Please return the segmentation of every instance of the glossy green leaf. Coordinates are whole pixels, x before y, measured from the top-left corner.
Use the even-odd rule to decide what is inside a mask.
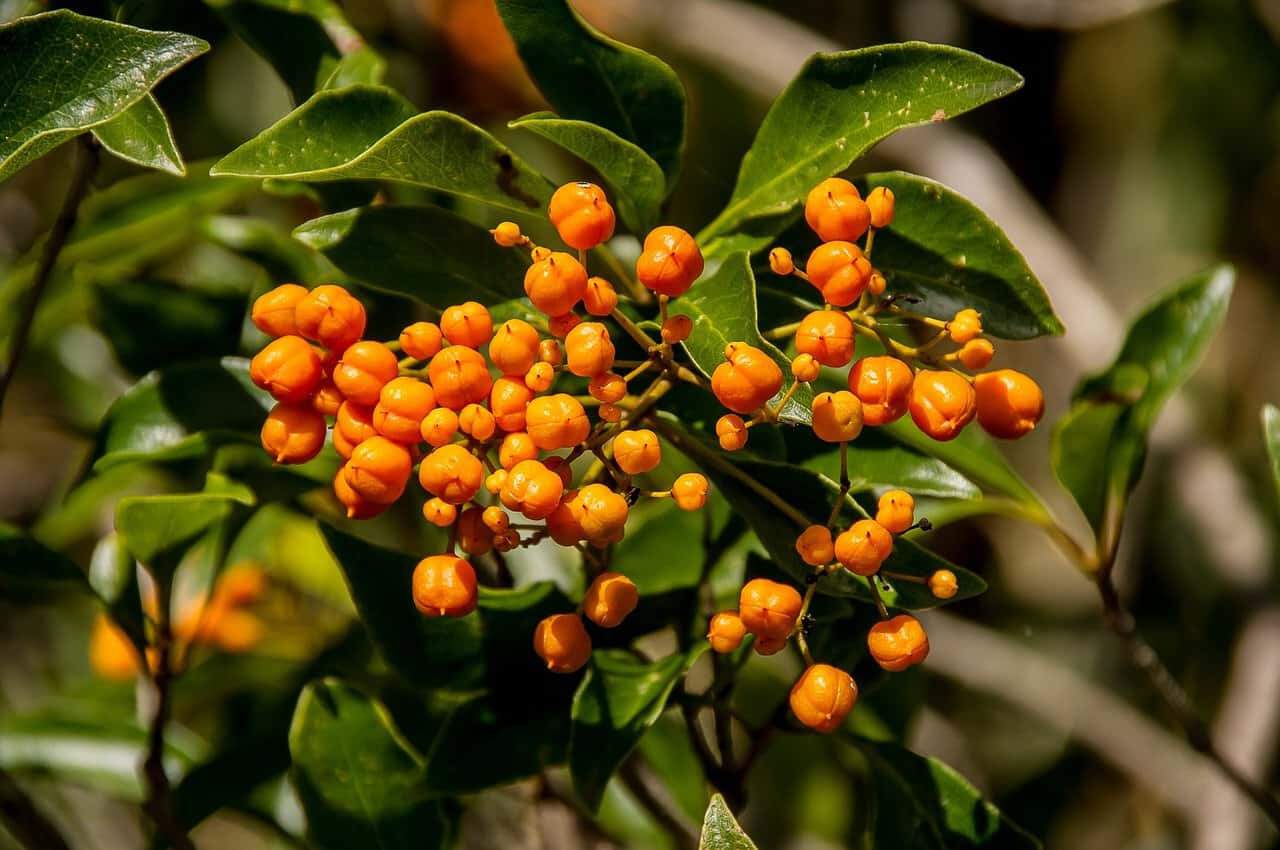
[[[382,180],[435,190],[522,214],[543,207],[551,192],[551,184],[486,132],[453,113],[434,111],[418,114],[410,103],[388,88],[357,84],[340,90],[321,92],[215,164],[211,172],[214,176],[234,176],[322,182],[340,180]]]
[[[1012,467],[992,440],[977,427],[968,427],[956,438],[947,442],[938,442],[927,436],[917,428],[907,415],[894,422],[874,429],[877,433],[921,453],[938,459],[984,489],[1008,496],[1027,505],[1039,505],[1040,499]]]
[[[586,23],[565,0],[497,0],[498,10],[528,72],[554,110],[564,118],[600,125],[643,149],[662,167],[668,187],[674,186],[684,145],[686,109],[683,86],[673,70],[663,61],[643,51],[607,37]]]
[[[1263,407],[1261,415],[1264,440],[1270,464],[1272,476],[1278,492],[1280,492],[1280,409],[1273,405],[1268,404]]]
[[[783,215],[794,208],[819,181],[844,170],[874,144],[897,130],[956,116],[1020,88],[1023,79],[1011,69],[954,47],[913,42],[814,55],[774,102],[743,162],[729,205],[699,234],[700,243],[750,227],[753,247],[763,247],[790,219]],[[769,223],[750,224],[754,219],[771,219]]]
[[[1128,494],[1142,474],[1148,433],[1168,398],[1191,376],[1224,319],[1234,283],[1234,270],[1220,265],[1195,276],[1162,295],[1132,323],[1119,354],[1110,369],[1084,380],[1076,390],[1074,405],[1055,430],[1051,458],[1056,475],[1073,496],[1096,532],[1100,534],[1118,519]]]
[[[721,794],[714,794],[706,810],[698,850],[757,850],[757,846],[747,835],[739,824]]]
[[[7,593],[50,593],[87,591],[89,586],[85,573],[71,560],[45,546],[17,527],[0,522],[0,588]]]
[[[154,96],[148,94],[127,109],[109,121],[94,128],[93,133],[103,147],[116,156],[137,165],[181,176],[187,172],[176,145],[168,120]]]
[[[449,846],[453,826],[445,805],[427,791],[421,758],[410,749],[392,723],[384,707],[351,686],[332,678],[308,685],[300,697],[288,739],[293,764],[291,778],[307,819],[308,843],[331,850],[362,847],[390,850],[432,850]]]
[[[162,281],[139,279],[100,284],[94,288],[95,311],[98,326],[110,343],[121,365],[134,374],[140,374],[178,362],[213,358],[234,353],[238,348],[245,311],[245,300],[242,295],[207,293]]]
[[[621,219],[631,231],[641,237],[656,225],[665,191],[665,180],[661,167],[639,147],[607,129],[589,122],[565,119],[543,111],[510,122],[509,126],[528,130],[560,146],[598,171],[613,195]]]
[[[884,436],[873,428],[866,428],[856,440],[847,445],[847,467],[853,493],[896,488],[907,490],[917,497],[930,497],[944,499],[978,499],[982,493],[976,485],[959,472],[940,460],[907,448]],[[804,466],[838,482],[840,472],[839,451],[824,442],[822,452],[803,461]],[[806,433],[803,438],[817,442],[817,438]],[[794,441],[789,433],[789,448],[794,448]]]
[[[731,342],[745,342],[768,353],[779,365],[783,374],[783,385],[776,402],[794,382],[788,358],[772,343],[762,337],[759,330],[755,283],[748,254],[741,252],[726,258],[717,271],[697,281],[686,294],[672,303],[671,311],[688,315],[693,321],[693,331],[683,344],[697,368],[709,377],[724,358],[725,347]],[[811,420],[812,390],[806,385],[801,385],[782,411],[781,422],[808,424]]]
[[[615,548],[610,568],[624,574],[635,582],[642,598],[647,599],[668,592],[695,587],[700,579],[704,552],[701,540],[704,517],[701,512],[688,512],[680,509],[670,500],[639,502],[631,509],[624,541]]]
[[[638,751],[649,767],[662,782],[675,801],[690,820],[694,822],[704,813],[708,797],[708,787],[703,767],[691,742],[682,717],[676,712],[666,712],[649,730],[640,741]]]
[[[116,528],[123,546],[144,565],[153,568],[175,563],[185,550],[206,532],[231,515],[235,499],[221,494],[189,494],[127,497],[119,502],[116,512]]]
[[[314,219],[294,230],[294,238],[319,251],[352,278],[377,290],[408,296],[439,309],[468,300],[477,300],[491,304],[523,296],[522,281],[529,264],[518,252],[498,246],[486,229],[439,207],[379,205],[359,208]]]
[[[71,138],[114,119],[145,97],[160,80],[209,48],[203,40],[179,33],[150,31],[61,10],[19,19],[0,28],[0,91],[6,92],[0,111],[0,182]]]
[[[972,307],[981,313],[984,333],[1003,339],[1026,339],[1046,334],[1061,334],[1064,330],[1050,303],[1048,295],[1023,258],[996,223],[964,197],[935,181],[901,171],[867,175],[860,183],[867,189],[884,186],[895,194],[895,219],[890,227],[876,233],[873,249],[875,266],[885,274],[891,292],[911,294],[924,299],[912,309],[940,319],[949,319],[959,310]]]
[[[651,663],[645,663],[624,650],[604,650],[595,652],[573,702],[571,732],[568,755],[570,772],[577,795],[591,812],[597,811],[603,799],[606,783],[661,715],[675,686],[707,646],[701,642],[695,649],[683,654],[675,654]]]

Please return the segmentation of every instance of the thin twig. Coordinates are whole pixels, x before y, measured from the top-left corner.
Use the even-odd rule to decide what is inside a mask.
[[[662,799],[651,787],[636,755],[625,762],[619,773],[620,778],[625,786],[654,818],[672,837],[679,847],[691,850],[697,846],[699,838],[693,828],[668,800]]]
[[[152,675],[155,705],[148,732],[148,747],[143,766],[143,772],[148,794],[142,808],[154,822],[160,834],[166,838],[176,850],[195,850],[195,846],[174,812],[171,786],[164,767],[165,734],[170,712],[170,686],[173,678],[172,659],[172,633],[170,623],[170,582],[156,578],[157,608],[155,635],[155,669]]]
[[[0,821],[11,836],[23,847],[32,850],[69,850],[69,845],[60,831],[39,809],[8,772],[0,769]]]

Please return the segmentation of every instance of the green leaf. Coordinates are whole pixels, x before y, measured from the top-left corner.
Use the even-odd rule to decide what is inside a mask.
[[[689,512],[679,509],[672,500],[640,502],[631,509],[625,540],[615,548],[610,568],[626,575],[634,581],[642,597],[646,600],[664,593],[697,586],[701,575],[703,552],[701,536],[704,519],[700,512]]]
[[[1280,492],[1280,409],[1273,405],[1268,404],[1263,406],[1261,414],[1264,440],[1270,464],[1272,476],[1278,492]]]
[[[904,447],[879,433],[877,429],[867,428],[847,448],[847,467],[853,493],[898,488],[906,490],[915,496],[948,499],[978,499],[982,493],[975,484],[944,462]],[[833,480],[839,480],[839,451],[831,451],[831,444],[822,444],[822,453],[804,460],[804,466]]]
[[[820,180],[844,170],[874,144],[897,130],[956,116],[1020,88],[1023,79],[1011,69],[957,48],[916,42],[813,55],[770,108],[743,163],[729,204],[697,237],[700,244],[751,226],[755,248],[766,244],[791,220],[786,216]],[[761,218],[772,219],[761,228],[748,223]]]
[[[134,164],[180,176],[185,175],[186,169],[173,137],[169,123],[159,104],[150,93],[110,121],[93,129],[94,137],[112,154]]]
[[[98,434],[95,470],[102,471],[124,463],[169,461],[200,457],[225,442],[256,441],[265,416],[274,403],[270,396],[253,385],[248,374],[248,361],[231,357],[216,361],[187,363],[149,374],[123,394],[105,414]]]
[[[560,146],[598,171],[613,194],[622,220],[632,232],[642,236],[656,225],[665,191],[665,178],[659,165],[639,147],[609,130],[592,123],[560,118],[551,113],[542,112],[529,115],[509,123],[510,127],[526,129]]]
[[[368,847],[383,850],[427,850],[449,846],[453,829],[448,810],[426,789],[423,764],[394,727],[384,707],[342,681],[329,679],[309,684],[300,697],[289,736],[293,784],[307,818],[308,841],[318,847],[339,850],[356,847]]]
[[[206,41],[179,33],[149,31],[61,10],[23,18],[0,28],[0,91],[6,92],[0,112],[0,181],[79,134],[112,120],[143,99],[160,80],[209,48]]]
[[[1008,462],[993,441],[977,427],[966,428],[955,440],[939,443],[921,432],[907,416],[892,423],[876,427],[875,432],[923,454],[936,458],[986,490],[1009,496],[1028,506],[1039,506],[1040,499]]]
[[[341,180],[383,180],[439,191],[520,213],[542,208],[550,195],[551,184],[485,131],[449,112],[435,111],[418,114],[410,103],[388,88],[356,84],[340,90],[321,92],[215,164],[210,173],[215,176],[234,176],[322,182]]]
[[[713,795],[705,814],[699,846],[699,850],[757,850],[757,846],[746,834],[735,818],[722,796],[718,793]]]
[[[675,686],[706,648],[702,643],[685,654],[675,654],[651,663],[642,662],[624,650],[596,651],[573,701],[571,734],[568,755],[570,772],[577,794],[590,811],[597,812],[603,799],[606,786],[611,777],[661,715]]]
[[[78,592],[90,590],[85,573],[71,560],[45,546],[17,527],[0,522],[0,588],[7,593],[58,593],[68,591]]]
[[[287,280],[316,285],[323,283],[344,282],[341,273],[321,255],[292,238],[288,229],[271,220],[252,216],[210,215],[203,221],[201,233],[215,243],[241,255],[263,267],[272,281]]]
[[[234,352],[238,347],[245,310],[245,298],[240,294],[224,295],[202,292],[166,282],[151,280],[126,280],[100,284],[94,288],[97,324],[109,341],[121,365],[134,374],[141,374],[176,362],[211,358]]]
[[[1051,456],[1055,473],[1074,498],[1098,535],[1114,533],[1127,495],[1140,478],[1146,454],[1147,435],[1168,398],[1191,376],[1225,316],[1234,283],[1234,271],[1228,266],[1217,266],[1193,277],[1157,298],[1132,324],[1118,356],[1110,368],[1083,381],[1076,390],[1074,406],[1055,428]]]
[[[119,502],[116,512],[116,528],[123,546],[142,563],[153,569],[174,563],[189,546],[218,523],[229,517],[236,499],[223,494],[189,494],[127,497]]]
[[[641,148],[662,167],[668,188],[674,187],[684,144],[686,106],[683,87],[674,71],[663,61],[641,50],[608,38],[585,22],[565,0],[497,0],[498,9],[525,66],[545,98],[563,118],[600,125]]]
[[[885,186],[894,192],[896,212],[892,226],[876,233],[874,245],[875,266],[885,274],[891,292],[915,295],[924,300],[913,309],[936,318],[949,319],[959,310],[971,307],[981,312],[984,332],[1002,339],[1027,339],[1046,334],[1061,334],[1064,330],[1040,282],[997,224],[964,197],[935,181],[900,171],[867,175],[861,183],[868,189]]]
[[[776,402],[794,382],[790,368],[790,362],[780,349],[761,336],[759,329],[755,282],[747,252],[740,252],[726,258],[717,271],[695,283],[686,294],[672,303],[671,311],[688,315],[693,321],[693,331],[683,344],[697,368],[709,377],[724,358],[725,347],[731,342],[745,342],[766,352],[779,364],[783,374],[783,385]],[[806,385],[801,385],[781,413],[781,422],[808,424],[811,420],[812,390]]]
[[[518,252],[498,246],[485,228],[435,206],[377,206],[359,208],[314,219],[294,230],[295,239],[319,251],[351,277],[377,290],[408,296],[439,309],[468,300],[479,300],[491,304],[523,296],[522,281],[529,264]]]

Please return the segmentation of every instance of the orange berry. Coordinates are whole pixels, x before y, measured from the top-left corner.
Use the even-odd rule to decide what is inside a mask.
[[[791,371],[794,378],[801,383],[809,383],[817,379],[821,372],[821,364],[810,354],[800,354],[791,361]]]
[[[895,534],[901,534],[912,526],[914,519],[914,498],[904,490],[888,490],[879,499],[875,520],[889,532]]]
[[[708,483],[706,477],[698,473],[684,473],[677,477],[671,488],[671,496],[679,508],[686,511],[700,510],[706,503],[708,490]]]
[[[552,252],[551,249],[541,246],[535,246],[537,245],[531,247],[531,261],[537,263],[551,256]]]
[[[252,604],[261,598],[267,589],[268,579],[263,569],[253,562],[241,562],[227,569],[217,581],[215,588],[213,604],[221,604],[236,606]]]
[[[604,571],[597,576],[587,590],[583,602],[583,614],[597,625],[607,628],[617,627],[636,607],[639,600],[639,594],[635,584],[623,574],[609,571]]]
[[[848,307],[858,300],[867,288],[872,272],[870,263],[857,246],[847,241],[828,241],[814,249],[807,262],[806,269],[810,282],[820,291],[827,302],[838,307]]]
[[[545,451],[574,447],[586,439],[590,431],[590,422],[581,403],[569,395],[561,393],[537,398],[530,402],[526,410],[526,429],[536,446]]]
[[[717,366],[712,375],[712,390],[719,401],[726,407],[738,414],[754,412],[776,395],[781,387],[783,379],[782,371],[776,362],[764,352],[743,342],[732,342],[727,345],[725,351],[726,362]]]
[[[264,448],[278,464],[297,464],[305,462],[316,456],[324,446],[326,427],[323,415],[306,405],[292,405],[280,403],[274,406],[266,418],[261,430],[261,441]]]
[[[784,276],[791,275],[795,270],[794,261],[791,253],[788,249],[781,247],[775,247],[770,252],[768,256],[770,267],[774,274]]]
[[[588,392],[594,398],[606,404],[616,403],[626,396],[628,387],[626,381],[620,376],[612,372],[607,371],[592,377],[588,385]]]
[[[422,421],[420,428],[420,437],[430,445],[437,448],[445,445],[451,442],[459,428],[459,417],[454,411],[444,407],[437,407],[428,413]]]
[[[489,342],[493,334],[492,318],[488,310],[481,303],[469,301],[459,305],[451,306],[445,309],[440,319],[440,328],[445,338],[452,344],[477,349]]]
[[[1044,413],[1044,399],[1042,391],[1034,380],[1023,373],[1007,369],[976,375],[973,386],[975,392],[977,417],[982,428],[993,436],[1003,439],[1018,439],[1033,430]]]
[[[748,436],[748,430],[745,423],[740,416],[733,414],[728,414],[719,418],[716,423],[715,429],[720,446],[725,451],[731,452],[740,450],[747,444]]]
[[[661,461],[661,446],[657,435],[649,429],[622,430],[614,437],[612,445],[615,462],[622,471],[630,475],[640,474],[654,469]]]
[[[873,270],[867,286],[867,290],[871,295],[878,296],[884,293],[887,287],[887,281],[883,274],[877,271]]]
[[[425,361],[435,356],[442,347],[443,339],[443,334],[439,326],[430,322],[420,321],[407,326],[401,333],[399,339],[402,351],[408,356],[420,361]]]
[[[473,349],[464,346],[454,345],[443,349],[432,358],[428,366],[428,376],[436,395],[437,403],[458,412],[468,404],[484,400],[491,390],[492,380],[483,357]]]
[[[811,566],[823,566],[834,560],[834,547],[832,535],[829,529],[825,526],[815,524],[807,527],[798,537],[795,544],[796,551],[804,562]]]
[[[593,377],[608,371],[612,368],[616,352],[607,329],[602,323],[586,322],[577,325],[566,337],[565,342],[569,372],[582,377]]]
[[[909,615],[902,614],[878,623],[871,628],[868,637],[868,645],[871,655],[883,669],[893,672],[902,671],[923,661],[927,656],[929,649],[928,639],[923,627],[917,619]]]
[[[739,647],[746,634],[746,628],[739,616],[733,612],[721,612],[712,616],[709,623],[707,638],[714,652],[724,654],[734,651]]]
[[[582,323],[582,319],[576,313],[570,312],[560,316],[551,317],[548,321],[548,328],[554,337],[561,339],[567,337],[572,330]]]
[[[497,427],[506,432],[522,431],[525,426],[525,413],[527,405],[533,398],[533,393],[523,381],[512,377],[504,376],[495,380],[490,394],[489,407],[496,422]]]
[[[492,532],[496,534],[502,533],[509,528],[510,522],[508,515],[502,508],[495,505],[491,505],[483,509],[482,514],[482,521],[487,528]]]
[[[598,416],[602,421],[610,423],[616,423],[620,421],[623,413],[622,409],[615,404],[609,403],[602,403],[597,410]]]
[[[549,316],[561,316],[570,312],[582,298],[587,289],[587,274],[581,263],[571,255],[561,252],[553,252],[549,256],[534,263],[526,273],[524,280],[525,292],[535,308]]]
[[[739,615],[748,631],[760,638],[771,639],[784,639],[789,636],[794,627],[802,605],[801,595],[794,587],[764,578],[755,578],[745,584],[740,593],[739,604]]]
[[[857,522],[837,537],[835,543],[835,557],[843,567],[860,576],[871,576],[878,572],[884,560],[891,554],[893,547],[892,535],[875,520],[865,519]]]
[[[538,346],[538,360],[553,366],[560,366],[564,361],[564,350],[560,343],[554,339],[547,339],[541,341]]]
[[[385,344],[372,341],[361,341],[348,346],[333,370],[333,381],[346,398],[367,406],[372,406],[378,403],[382,388],[397,376],[399,371],[397,357]]]
[[[342,287],[334,285],[321,285],[311,291],[295,305],[295,319],[298,331],[302,336],[318,342],[332,352],[340,354],[363,336],[366,326],[366,312],[362,304]]]
[[[579,250],[588,250],[611,238],[615,227],[615,214],[601,187],[585,181],[577,181],[562,185],[553,194],[548,207],[549,219],[567,245]]]
[[[600,277],[590,277],[583,299],[584,306],[588,313],[594,316],[601,317],[610,315],[617,305],[619,300],[614,286],[608,281]]]
[[[490,474],[485,480],[485,488],[487,492],[496,495],[500,493],[508,477],[508,471],[504,469],[499,469]]]
[[[812,427],[816,436],[827,442],[846,442],[857,438],[863,428],[863,414],[861,401],[852,393],[842,390],[835,392],[824,392],[815,397],[812,404]]]
[[[347,467],[344,465],[336,474],[333,483],[333,490],[340,503],[345,507],[347,519],[369,519],[383,512],[389,505],[374,502],[366,499],[352,488],[346,476]]]
[[[547,469],[558,475],[567,489],[570,486],[572,477],[572,467],[564,457],[556,456],[552,456],[545,459],[543,462]]]
[[[447,527],[452,525],[458,517],[457,507],[437,497],[433,497],[425,502],[423,506],[423,515],[427,521],[439,527]]]
[[[319,386],[323,377],[320,356],[301,336],[282,336],[268,344],[252,360],[250,366],[250,377],[256,385],[266,390],[279,401],[289,403],[299,403],[307,400]]]
[[[966,368],[975,371],[985,368],[993,358],[995,352],[994,345],[988,340],[984,338],[978,338],[967,341],[957,353],[957,357]]]
[[[483,521],[484,508],[474,506],[465,510],[459,515],[457,530],[457,541],[460,548],[469,555],[482,555],[488,553],[493,547],[493,533]]]
[[[943,569],[933,572],[928,580],[928,586],[933,596],[939,599],[951,599],[958,593],[958,581],[956,575],[951,570]]]
[[[693,321],[689,316],[682,314],[668,315],[661,328],[661,337],[664,342],[671,345],[685,341],[689,337],[693,327]]]
[[[981,314],[972,308],[958,311],[946,325],[947,332],[952,342],[959,344],[964,344],[977,337],[982,333]]]
[[[372,421],[373,409],[348,400],[343,402],[339,407],[335,420],[334,434],[340,434],[353,446],[379,434]]]
[[[497,425],[495,418],[490,410],[482,405],[473,403],[466,406],[459,414],[459,426],[462,431],[477,441],[482,443],[487,441],[496,433]]]
[[[518,462],[510,469],[500,494],[503,505],[509,509],[516,511],[533,520],[546,519],[560,503],[564,490],[563,482],[559,476],[546,468],[543,463],[532,459]]]
[[[279,337],[298,334],[295,313],[296,306],[308,293],[306,288],[297,284],[287,283],[276,287],[256,299],[251,309],[251,320],[264,333],[274,337]]]
[[[523,243],[524,237],[518,224],[511,221],[503,221],[496,226],[491,232],[497,244],[503,247],[514,247]]]
[[[887,356],[864,357],[855,363],[848,377],[849,390],[862,402],[863,420],[866,425],[876,426],[887,424],[900,418],[908,409],[913,382],[913,373],[910,366],[897,358]]]
[[[637,279],[646,287],[660,294],[675,297],[682,296],[702,273],[704,266],[704,260],[698,245],[692,236],[681,228],[666,225],[655,228],[645,238],[641,253],[636,263]]]
[[[548,362],[538,362],[531,367],[524,377],[524,384],[533,392],[538,393],[547,391],[551,386],[554,380],[554,367]]]
[[[381,436],[374,436],[356,446],[344,469],[345,479],[352,489],[367,501],[387,505],[397,500],[403,492],[412,470],[412,460],[407,449],[401,445]]]
[[[536,361],[539,345],[539,337],[535,328],[524,320],[512,319],[501,324],[489,345],[488,353],[490,360],[505,375],[522,377]]]
[[[585,537],[581,524],[581,506],[577,499],[577,492],[565,492],[560,502],[546,518],[546,529],[556,543],[562,546],[573,546]]]
[[[858,689],[852,678],[847,672],[826,664],[814,664],[805,670],[790,691],[789,702],[792,712],[803,725],[818,732],[829,733],[839,728],[854,706],[858,697]]]
[[[505,553],[511,551],[520,545],[521,539],[518,532],[514,529],[509,529],[495,534],[494,539],[494,547],[497,551]]]
[[[580,509],[579,520],[584,535],[588,541],[599,547],[618,542],[622,539],[625,533],[625,525],[629,512],[629,507],[625,498],[605,485],[596,483],[588,485],[580,490],[576,499]]]
[[[450,444],[435,449],[423,459],[419,467],[419,481],[426,491],[452,504],[462,504],[473,498],[481,487],[485,474],[483,463],[461,445]]]
[[[352,453],[357,444],[345,437],[342,432],[335,427],[332,431],[332,442],[336,453],[344,460],[349,460]]]
[[[391,380],[380,391],[378,404],[374,409],[372,419],[375,429],[384,436],[401,443],[416,444],[421,438],[421,425],[425,416],[435,408],[435,396],[430,386],[419,380],[409,377],[399,377]]]
[[[95,673],[104,678],[116,681],[126,681],[134,679],[141,667],[137,650],[124,631],[112,622],[105,613],[99,613],[95,618],[90,638],[89,655],[91,665]]]
[[[774,637],[757,636],[753,646],[754,651],[761,656],[770,656],[776,654],[784,649],[787,645],[789,638],[788,634]]]
[[[795,336],[797,353],[810,355],[823,365],[837,368],[845,366],[853,359],[855,344],[853,323],[844,312],[833,310],[821,310],[809,313],[801,322]]]
[[[311,399],[311,407],[323,416],[336,416],[339,409],[345,398],[333,383],[331,379],[323,379]]]
[[[215,620],[207,626],[211,633],[208,638],[221,650],[230,653],[244,653],[250,651],[261,642],[265,635],[266,629],[261,619],[253,614],[238,610],[227,610],[219,613]]]
[[[953,372],[923,370],[917,373],[912,385],[909,406],[912,419],[921,431],[938,441],[947,441],[955,438],[974,417],[976,410],[976,396],[974,388],[964,377]]]
[[[828,178],[817,185],[807,195],[804,212],[807,225],[825,242],[841,240],[850,242],[859,238],[867,231],[871,217],[867,204],[863,202],[857,188],[850,182],[841,178]]]
[[[892,190],[884,186],[879,186],[872,189],[865,200],[870,214],[870,223],[872,227],[879,228],[888,227],[893,221],[895,209],[895,196]]]
[[[585,665],[590,658],[592,645],[581,618],[575,614],[557,614],[546,617],[538,623],[534,633],[533,642],[534,651],[543,659],[549,671],[559,673],[573,673]]]
[[[527,433],[521,432],[511,432],[504,437],[499,449],[499,461],[502,468],[508,470],[523,461],[536,459],[539,451]]]
[[[475,609],[477,601],[477,584],[474,570],[470,562],[449,554],[425,557],[415,568],[412,577],[412,593],[415,606],[424,616],[431,617],[443,616],[458,617],[467,615]]]

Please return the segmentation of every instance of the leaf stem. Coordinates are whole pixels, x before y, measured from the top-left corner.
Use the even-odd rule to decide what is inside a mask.
[[[194,844],[174,813],[172,790],[164,765],[165,733],[170,714],[170,687],[174,674],[172,666],[172,649],[173,645],[170,616],[172,582],[158,571],[153,574],[156,585],[157,608],[154,641],[156,663],[152,676],[155,704],[148,731],[148,746],[143,765],[143,772],[147,787],[147,795],[142,808],[176,850],[195,850]]]

